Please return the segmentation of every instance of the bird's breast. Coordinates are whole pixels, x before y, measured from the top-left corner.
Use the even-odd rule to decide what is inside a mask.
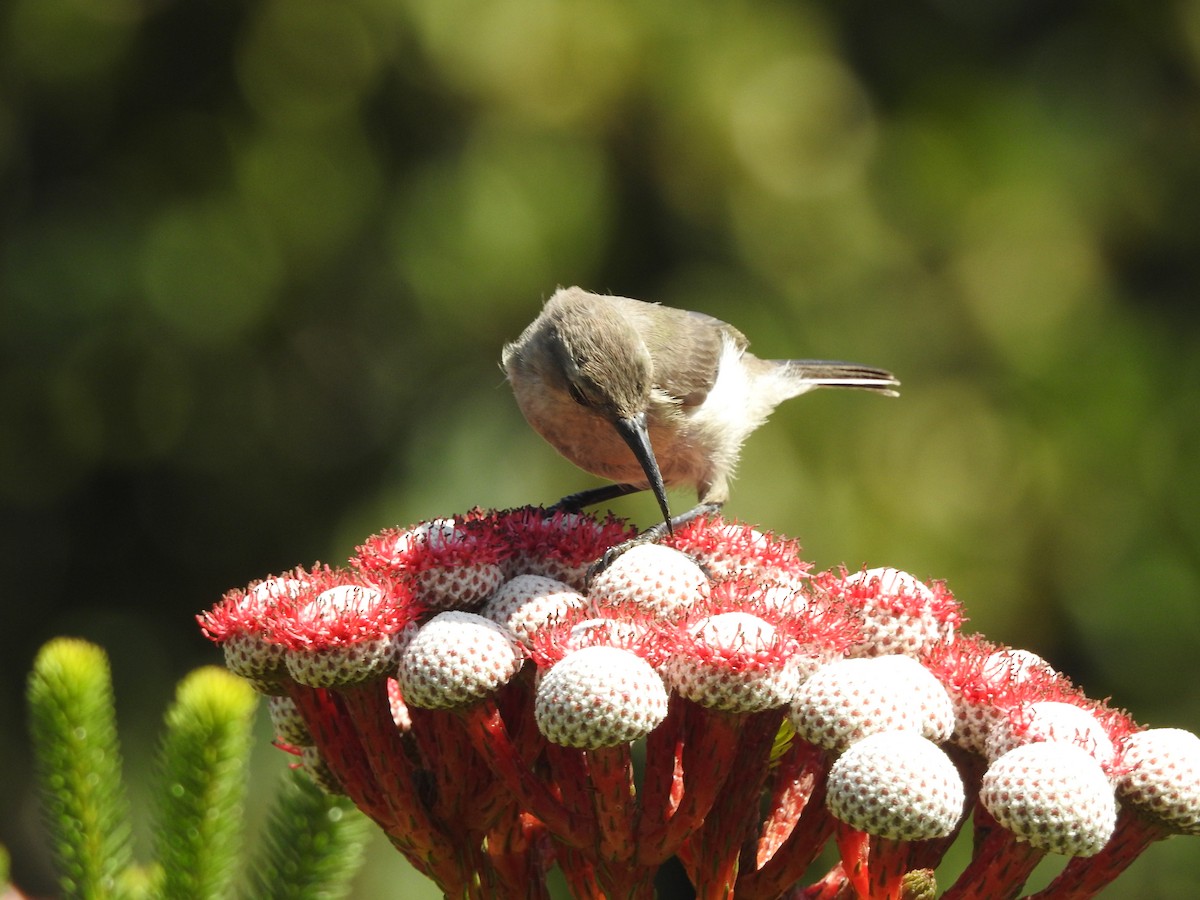
[[[562,455],[577,466],[597,476],[621,483],[648,485],[645,474],[629,447],[607,419],[573,401],[570,397],[541,385],[523,385],[519,379],[513,379],[513,388],[519,406],[530,425]],[[685,420],[676,409],[652,404],[647,413],[650,441],[664,481],[668,484],[697,484],[704,453],[689,439]]]

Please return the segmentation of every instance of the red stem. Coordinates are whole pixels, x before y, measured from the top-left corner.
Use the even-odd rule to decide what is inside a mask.
[[[794,890],[789,897],[805,900],[843,900],[850,897],[855,893],[852,885],[840,861],[832,867],[821,880],[807,888]]]
[[[587,772],[593,789],[592,796],[599,840],[598,849],[601,859],[628,864],[632,862],[635,851],[634,821],[635,817],[632,764],[629,744],[586,751]]]
[[[430,877],[446,892],[471,881],[471,870],[454,865],[462,845],[445,830],[443,823],[422,800],[418,785],[417,768],[404,739],[391,717],[385,682],[381,680],[353,687],[340,692],[360,737],[367,760],[397,819],[393,833],[401,840],[412,838],[423,858],[423,868],[435,871]]]
[[[769,812],[763,824],[754,862],[755,870],[761,870],[789,840],[805,813],[811,808],[811,803],[823,803],[825,770],[827,763],[825,752],[796,736],[786,751],[777,762],[773,772],[774,782]],[[814,799],[814,792],[821,795]]]
[[[559,866],[563,873],[569,888],[570,896],[580,898],[603,898],[604,894],[599,882],[592,859],[575,849],[568,847],[559,847],[556,855]]]
[[[551,863],[545,856],[547,833],[541,822],[528,814],[520,811],[515,801],[486,836],[486,851],[498,882],[497,889],[503,896],[517,898],[527,897],[531,900],[550,900],[544,876]]]
[[[722,788],[702,825],[685,844],[686,854],[679,855],[695,885],[698,897],[709,898],[732,897],[743,849],[761,819],[759,801],[769,771],[771,750],[784,715],[782,708],[744,715],[735,715],[713,711],[704,711],[710,720],[722,720],[741,731],[733,761],[732,771],[737,774],[723,780]],[[685,775],[690,775],[685,764]]]
[[[868,868],[869,862],[870,839],[868,835],[840,821],[836,823],[835,834],[841,857],[843,871],[860,900],[871,900],[871,888]]]
[[[822,764],[826,755],[819,750],[810,776],[813,780],[813,786],[798,820],[785,841],[757,871],[740,873],[737,885],[739,900],[768,900],[779,896],[799,881],[833,834],[836,822],[825,805],[827,767]],[[839,878],[845,883],[845,875],[838,867]]]
[[[428,772],[433,780],[432,798],[434,815],[459,839],[479,839],[496,824],[498,816],[511,804],[511,795],[473,746],[469,735],[460,718],[450,711],[411,708],[413,727],[409,734],[421,756],[423,771]]]
[[[1017,896],[1032,871],[1045,855],[1045,851],[1034,848],[1026,842],[1018,841],[1013,833],[995,823],[988,831],[982,842],[977,844],[974,857],[955,882],[943,895],[942,900],[1010,900]]]
[[[463,721],[475,748],[518,800],[523,807],[543,822],[554,836],[571,846],[579,848],[592,846],[594,842],[591,826],[570,813],[529,768],[511,740],[496,705],[490,699],[485,699],[455,711]]]
[[[637,806],[633,782],[633,770],[629,743],[616,746],[586,751],[586,757],[599,839],[598,853],[600,858],[599,871],[607,894],[611,897],[652,897],[656,865],[639,865],[635,862]]]
[[[1119,813],[1114,835],[1099,853],[1091,857],[1074,857],[1045,889],[1030,896],[1029,900],[1088,900],[1118,877],[1150,844],[1170,836],[1171,832],[1162,824],[1148,819],[1129,807],[1122,807]]]
[[[902,897],[904,876],[908,870],[909,842],[873,835],[869,839],[868,875],[870,882],[870,897],[874,900],[898,900]]]
[[[686,716],[686,701],[677,694],[671,693],[667,718],[647,736],[646,744],[644,777],[639,795],[639,816],[637,826],[637,843],[644,848],[652,835],[661,831],[677,809],[683,793],[683,775],[682,760],[684,741],[684,724]],[[668,852],[657,863],[670,857]]]
[[[733,768],[738,744],[740,723],[736,717],[712,713],[688,701],[683,701],[683,727],[682,756],[683,793],[673,812],[664,822],[654,823],[647,817],[643,821],[638,843],[638,863],[645,865],[661,863],[680,850],[683,844],[704,821]]]
[[[329,691],[292,683],[288,685],[289,695],[303,719],[324,762],[337,779],[341,787],[358,807],[386,831],[392,830],[396,824],[393,811],[385,794],[376,782],[356,731],[343,702]]]

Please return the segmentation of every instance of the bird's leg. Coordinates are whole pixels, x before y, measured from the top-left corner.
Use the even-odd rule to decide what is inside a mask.
[[[637,536],[641,543],[655,542],[667,535],[673,533],[675,529],[687,524],[696,519],[707,515],[720,513],[723,504],[719,502],[707,502],[699,504],[687,511],[650,527]]]
[[[606,569],[621,555],[637,545],[660,542],[666,535],[673,534],[674,529],[689,523],[695,519],[720,512],[723,504],[719,502],[699,503],[690,510],[659,523],[644,530],[632,538],[608,548],[600,558],[588,568],[587,582]]]
[[[645,488],[630,484],[619,483],[605,485],[583,490],[566,496],[549,508],[550,512],[562,511],[567,512],[578,512],[584,508],[602,502],[645,490]]]

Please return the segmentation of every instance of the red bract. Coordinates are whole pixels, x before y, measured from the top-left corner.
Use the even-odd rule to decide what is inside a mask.
[[[630,614],[619,617],[585,608],[566,615],[558,622],[538,632],[530,643],[529,654],[540,671],[549,668],[569,653],[589,646],[611,646],[631,651],[656,667],[662,665],[671,655],[675,633],[674,625],[661,623],[648,616]]]
[[[417,600],[428,608],[446,609],[477,604],[487,598],[504,581],[500,561],[507,551],[495,529],[485,519],[465,517],[461,519],[447,518],[420,523],[408,529],[390,529],[373,536],[360,546],[351,562],[369,578],[388,577],[407,585]]]
[[[326,790],[344,793],[376,821],[400,851],[448,895],[477,898],[547,897],[546,872],[556,865],[577,897],[650,898],[657,867],[676,856],[702,898],[891,898],[936,892],[936,867],[962,827],[973,829],[973,858],[944,895],[951,898],[1013,896],[1047,852],[1073,857],[1041,898],[1094,896],[1153,840],[1200,831],[1200,738],[1177,729],[1141,731],[1128,715],[1087,697],[1040,658],[961,633],[963,610],[940,582],[924,583],[894,568],[810,575],[796,543],[717,519],[695,520],[658,545],[637,545],[588,582],[589,566],[635,532],[619,520],[527,508],[500,512],[477,511],[378,534],[362,543],[349,570],[298,570],[231,592],[199,619],[205,634],[225,648],[228,664],[271,695],[278,740]],[[805,889],[800,880],[826,845],[836,845],[840,862]],[[645,750],[636,779],[634,742]]]
[[[297,602],[297,598],[313,580],[325,577],[329,569],[318,564],[310,572],[299,569],[253,582],[247,588],[230,590],[213,608],[197,617],[205,636],[223,646],[227,668],[248,679],[263,693],[277,694],[287,680],[284,647],[271,636],[278,617],[287,615]]]
[[[235,637],[254,635],[261,636],[270,630],[275,607],[290,604],[305,586],[314,578],[320,577],[329,569],[319,565],[310,572],[298,568],[282,574],[254,581],[248,587],[229,590],[214,607],[197,617],[204,635],[219,645]]]
[[[941,582],[923,582],[908,573],[892,568],[875,568],[849,573],[844,569],[822,573],[813,579],[815,589],[833,599],[844,603],[858,614],[862,622],[863,635],[860,643],[849,651],[852,656],[885,655],[897,653],[919,656],[951,641],[965,620],[960,606]]]
[[[326,650],[394,634],[415,620],[420,609],[406,585],[382,576],[367,578],[352,571],[323,569],[308,578],[287,604],[278,604],[273,608],[265,634],[266,640],[289,650]]]
[[[600,519],[577,513],[558,511],[551,513],[537,507],[527,507],[496,513],[475,510],[468,514],[468,519],[483,521],[505,549],[504,567],[507,577],[523,574],[542,575],[562,581],[577,589],[583,588],[588,567],[608,548],[633,537],[637,533],[630,525],[611,516]]]
[[[716,523],[711,520],[697,519],[679,529],[663,542],[693,557],[719,581],[745,576],[761,582],[801,585],[812,565],[801,558],[799,542],[780,539],[769,533],[760,532],[748,525],[735,522]]]

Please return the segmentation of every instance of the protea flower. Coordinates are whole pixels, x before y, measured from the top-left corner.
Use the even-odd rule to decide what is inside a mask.
[[[327,790],[346,794],[384,830],[397,848],[450,897],[546,897],[545,874],[557,865],[577,897],[650,898],[657,868],[677,857],[701,897],[913,897],[935,895],[934,869],[963,827],[975,830],[974,857],[944,897],[1016,897],[1035,863],[1050,852],[1071,860],[1042,897],[1092,897],[1154,839],[1200,832],[1200,738],[1179,729],[1142,730],[1127,714],[1090,699],[1040,658],[963,633],[964,611],[946,587],[891,568],[811,574],[795,543],[719,518],[695,521],[658,544],[636,545],[588,581],[588,566],[634,531],[616,520],[530,509],[477,511],[368,537],[347,569],[298,569],[231,592],[199,620],[207,635],[225,648],[228,665],[270,696],[277,741]],[[827,843],[837,847],[840,862],[806,888],[799,881]]]

